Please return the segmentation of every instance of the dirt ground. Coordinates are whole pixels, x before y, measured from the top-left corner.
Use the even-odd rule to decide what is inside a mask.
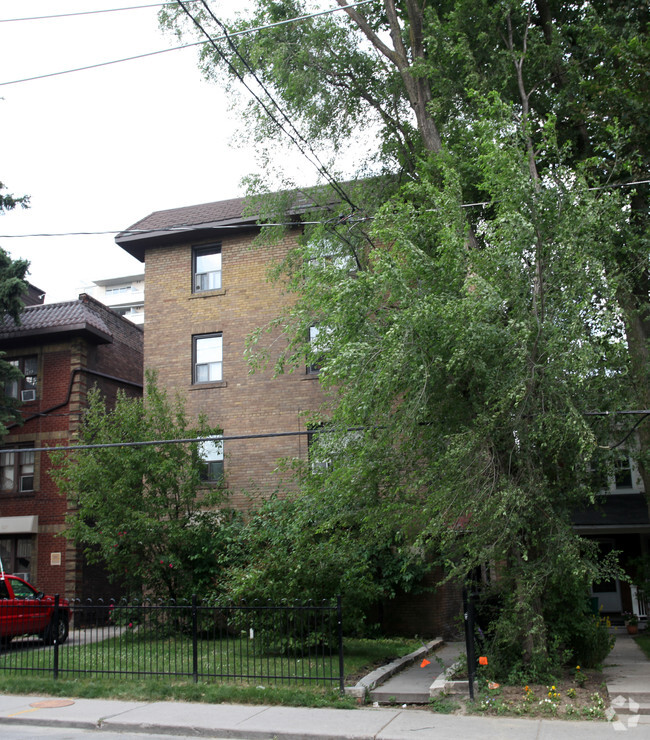
[[[432,710],[448,713],[465,714],[483,714],[494,716],[556,717],[562,719],[606,719],[605,712],[609,704],[608,694],[605,681],[601,672],[594,670],[583,671],[574,669],[568,672],[556,683],[547,685],[533,684],[526,686],[484,685],[475,695],[475,701],[470,703],[468,693],[444,695],[433,700],[429,705]]]

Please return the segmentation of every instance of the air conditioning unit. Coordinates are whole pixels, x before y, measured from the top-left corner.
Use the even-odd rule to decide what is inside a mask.
[[[29,573],[25,572],[15,572],[12,574],[24,580],[29,581]]]
[[[21,390],[21,401],[24,402],[32,401],[36,400],[36,390],[34,389]]]

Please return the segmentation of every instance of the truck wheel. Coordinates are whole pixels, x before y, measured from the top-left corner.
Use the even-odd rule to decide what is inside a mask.
[[[43,639],[46,644],[53,644],[56,638],[58,644],[63,644],[67,639],[69,631],[68,620],[66,614],[58,614],[58,621],[55,625],[54,617],[43,632]]]

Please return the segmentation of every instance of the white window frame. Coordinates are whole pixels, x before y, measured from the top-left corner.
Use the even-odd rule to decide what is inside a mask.
[[[194,247],[192,255],[192,292],[199,293],[215,290],[220,290],[222,287],[222,251],[220,243],[198,247]],[[200,260],[204,257],[215,257],[218,256],[218,269],[205,270],[200,273]]]
[[[223,441],[220,436],[203,440],[199,445],[199,456],[205,466],[202,472],[201,477],[202,481],[209,483],[217,483],[222,481],[224,474],[224,460]],[[221,463],[216,467],[221,471],[215,475],[210,474],[212,464]]]
[[[223,338],[221,333],[213,333],[215,334],[197,335],[193,336],[193,361],[192,380],[193,384],[197,385],[217,382],[221,382],[223,378]]]

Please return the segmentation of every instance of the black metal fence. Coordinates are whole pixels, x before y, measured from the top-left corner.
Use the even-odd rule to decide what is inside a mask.
[[[30,672],[54,677],[111,676],[143,678],[156,677],[175,677],[183,679],[230,682],[332,685],[343,691],[342,607],[340,597],[334,602],[287,604],[258,603],[222,605],[197,601],[196,596],[187,604],[152,602],[73,602],[68,606],[57,598],[48,608],[48,627],[43,627],[43,613],[37,618],[18,605],[0,602],[0,672]],[[40,605],[32,603],[37,613]]]

